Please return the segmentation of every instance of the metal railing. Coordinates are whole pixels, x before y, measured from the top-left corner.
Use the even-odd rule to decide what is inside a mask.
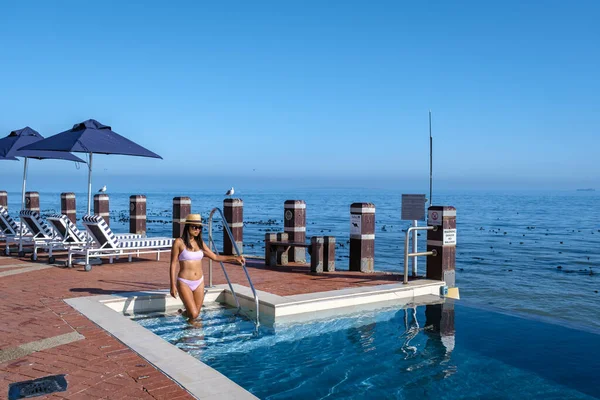
[[[404,278],[403,283],[408,285],[408,266],[410,257],[427,256],[437,256],[437,251],[435,250],[423,252],[417,252],[409,253],[410,232],[421,230],[428,230],[437,231],[438,227],[436,226],[412,226],[407,229],[406,234],[404,253]],[[413,277],[417,275],[416,267],[413,270]]]
[[[212,233],[212,223],[215,212],[219,213],[222,219],[223,229],[227,232],[237,255],[241,257],[241,253],[233,237],[233,235],[224,216],[223,212],[218,207],[214,207],[210,212],[208,220],[208,231],[209,245],[216,254],[219,254],[216,248]],[[254,301],[256,310],[256,326],[260,326],[259,317],[259,302],[258,295],[255,289],[248,272],[245,263],[242,266],[245,273],[254,297]],[[223,271],[237,306],[239,312],[241,308],[240,304],[227,273],[223,262],[219,262]],[[212,278],[212,260],[209,260],[209,287],[213,287]]]

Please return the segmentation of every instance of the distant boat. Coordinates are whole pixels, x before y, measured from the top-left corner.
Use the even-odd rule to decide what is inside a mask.
[[[577,189],[577,191],[595,191],[595,189],[593,188],[580,188],[582,189]]]

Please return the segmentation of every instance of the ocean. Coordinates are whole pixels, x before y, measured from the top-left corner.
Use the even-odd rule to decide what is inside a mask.
[[[600,192],[556,192],[434,193],[434,204],[457,207],[457,285],[463,302],[541,318],[555,323],[573,325],[598,331],[600,326]],[[412,222],[400,220],[402,191],[384,191],[356,189],[301,189],[303,190],[243,191],[235,195],[244,200],[244,253],[250,255],[264,256],[264,236],[266,232],[283,230],[283,204],[285,200],[305,200],[307,205],[307,238],[317,235],[333,235],[338,240],[336,270],[348,270],[349,209],[352,202],[372,202],[376,205],[375,270],[399,272],[403,270],[404,231]],[[182,192],[110,193],[111,227],[117,232],[128,232],[129,195],[144,193],[147,197],[147,234],[153,236],[171,236],[172,198],[178,196],[189,196],[192,200],[192,210],[206,218],[213,207],[222,207],[223,193],[200,192]],[[60,212],[60,193],[40,192],[41,214]],[[20,193],[9,192],[9,211],[14,217],[18,214]],[[77,193],[77,215],[80,219],[86,208],[86,193]],[[425,251],[426,235],[425,231],[419,235],[419,251]],[[222,231],[215,225],[215,238],[219,247],[222,242]],[[419,260],[419,274],[424,273],[425,259]]]

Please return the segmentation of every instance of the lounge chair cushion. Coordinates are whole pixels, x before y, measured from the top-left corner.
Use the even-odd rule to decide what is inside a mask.
[[[0,228],[2,233],[12,235],[18,234],[19,230],[19,227],[8,213],[7,209],[0,205]]]
[[[85,215],[82,220],[87,229],[92,235],[100,247],[121,248],[138,248],[142,247],[146,248],[163,247],[168,247],[172,245],[173,239],[171,238],[145,238],[135,237],[138,235],[130,234],[134,237],[128,238],[124,235],[115,235],[102,217],[95,215]]]
[[[102,216],[96,215],[84,215],[82,219],[83,223],[91,234],[94,239],[100,246],[106,245],[113,248],[118,248],[118,240],[116,236],[112,231],[105,221]]]
[[[128,248],[141,247],[145,248],[158,247],[168,247],[172,246],[173,240],[172,238],[142,238],[140,239],[134,239],[120,240],[118,247],[121,248]]]
[[[23,210],[19,213],[28,228],[36,237],[42,236],[49,239],[54,237],[54,234],[51,228],[42,220],[40,215],[38,212],[30,210]]]
[[[47,219],[51,224],[57,232],[63,238],[65,237],[65,233],[67,233],[66,238],[66,242],[71,242],[86,243],[86,238],[84,233],[79,230],[76,225],[72,223],[70,219],[64,214],[52,214],[47,217]]]

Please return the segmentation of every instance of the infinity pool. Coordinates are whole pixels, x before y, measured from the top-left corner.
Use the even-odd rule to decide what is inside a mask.
[[[406,309],[382,309],[325,320],[277,325],[273,328],[262,327],[256,332],[253,322],[233,314],[232,310],[218,307],[203,309],[201,326],[192,327],[179,315],[152,316],[136,316],[133,320],[214,368],[262,399],[502,399],[506,398],[587,399],[600,396],[600,337],[597,333],[472,307],[447,303]]]

